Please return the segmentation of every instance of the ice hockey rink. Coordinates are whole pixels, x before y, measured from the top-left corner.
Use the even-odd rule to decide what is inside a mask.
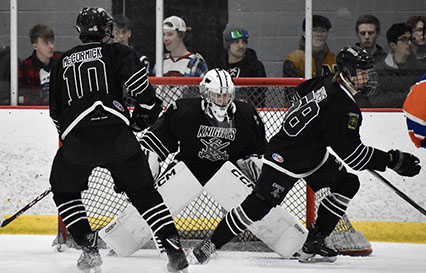
[[[219,251],[207,265],[190,265],[189,273],[276,273],[280,272],[303,273],[335,272],[344,273],[374,273],[378,272],[389,273],[426,272],[426,244],[387,243],[379,242],[372,242],[373,254],[367,257],[357,257],[339,256],[335,263],[309,264],[302,264],[295,260],[286,260],[273,253]],[[0,272],[15,273],[66,273],[81,272],[76,267],[76,261],[80,254],[80,250],[68,249],[64,252],[59,253],[56,248],[51,246],[54,236],[50,235],[0,235]],[[109,251],[102,248],[101,253],[104,263],[102,267],[102,273],[157,273],[166,272],[166,260],[160,258],[156,251],[149,249],[141,250],[129,257],[108,256]]]

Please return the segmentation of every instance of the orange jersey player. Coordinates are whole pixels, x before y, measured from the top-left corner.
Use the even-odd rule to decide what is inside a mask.
[[[426,148],[426,88],[426,74],[424,74],[414,86],[413,86],[404,103],[403,108],[407,121],[407,125],[410,137],[414,144],[419,148],[421,147]]]

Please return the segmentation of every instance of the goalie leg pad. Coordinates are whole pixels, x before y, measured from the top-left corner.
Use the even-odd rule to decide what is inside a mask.
[[[235,165],[228,161],[222,165],[222,166],[204,186],[205,191],[209,193],[222,207],[228,211],[237,206],[253,191],[254,185]]]
[[[161,195],[165,203],[168,207],[173,217],[175,217],[185,207],[191,202],[199,195],[203,192],[203,188],[197,179],[188,168],[184,162],[181,161],[161,175],[155,182],[154,186],[158,191]]]
[[[112,249],[120,256],[127,256],[131,255],[138,250],[152,238],[151,231],[148,225],[133,205],[129,203],[127,207],[116,219],[111,222],[99,232],[99,237]]]
[[[284,208],[280,206],[276,206],[261,220],[254,223],[247,228],[258,238],[268,245],[271,249],[284,258],[290,258],[301,249],[308,235],[308,231],[305,227],[296,217],[291,214]]]
[[[148,225],[133,205],[129,204],[126,210],[99,232],[99,236],[106,242],[108,246],[121,256],[127,256],[131,255],[138,250],[152,238],[152,232]],[[155,183],[155,187],[162,196],[165,204],[167,205],[174,218],[179,212],[199,195],[203,190],[202,186],[183,162],[179,162],[174,166],[159,177]]]
[[[283,257],[287,258],[291,257],[294,253],[300,250],[307,237],[308,231],[297,219],[281,206],[276,206],[261,220],[253,223],[248,229],[278,254]],[[223,166],[216,173],[206,184],[204,188],[222,207],[228,211],[235,207],[239,206],[242,201],[251,193],[254,185],[250,181],[239,169],[229,162],[225,162]]]

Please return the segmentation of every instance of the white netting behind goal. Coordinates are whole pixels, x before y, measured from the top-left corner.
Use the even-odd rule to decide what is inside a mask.
[[[291,104],[291,99],[294,93],[294,87],[303,80],[297,79],[285,79],[257,78],[243,79],[235,79],[236,89],[236,99],[244,100],[254,105],[258,111],[260,116],[265,124],[266,135],[267,141],[280,129],[285,111]],[[99,230],[104,227],[122,211],[126,208],[128,202],[125,196],[114,191],[113,179],[107,170],[100,168],[95,168],[89,180],[89,188],[82,195],[92,229]],[[225,216],[226,212],[214,199],[204,192],[180,212],[175,219],[176,226],[183,240],[193,240],[206,238],[212,233],[221,219]],[[328,189],[321,190],[316,195],[308,191],[304,180],[299,180],[285,198],[283,205],[304,223],[314,221],[316,208],[321,200],[329,191]],[[164,108],[167,108],[176,98],[199,96],[198,84],[201,78],[150,78],[151,82],[156,90],[157,96],[162,99]],[[354,255],[368,255],[372,251],[371,246],[364,236],[353,228],[346,215],[338,224],[333,234],[329,239],[329,243],[335,246],[345,254]],[[255,242],[259,240],[247,230],[236,239],[240,242]],[[172,158],[170,155],[168,160],[162,163],[162,170],[166,169]],[[313,200],[312,204],[307,205],[307,196]],[[58,236],[58,241],[63,241],[59,238],[66,232],[61,232]]]

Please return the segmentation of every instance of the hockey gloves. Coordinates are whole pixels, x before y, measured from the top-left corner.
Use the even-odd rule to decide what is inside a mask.
[[[132,130],[136,132],[139,132],[150,126],[157,120],[159,115],[162,110],[162,108],[161,103],[156,103],[154,107],[150,110],[146,109],[143,108],[138,105],[136,105],[132,113],[131,124]]]
[[[389,162],[387,166],[392,169],[400,175],[404,176],[408,176],[411,177],[416,175],[420,172],[421,166],[419,165],[420,161],[417,157],[409,153],[402,152],[398,150],[391,150],[387,152],[389,153],[390,158]]]

